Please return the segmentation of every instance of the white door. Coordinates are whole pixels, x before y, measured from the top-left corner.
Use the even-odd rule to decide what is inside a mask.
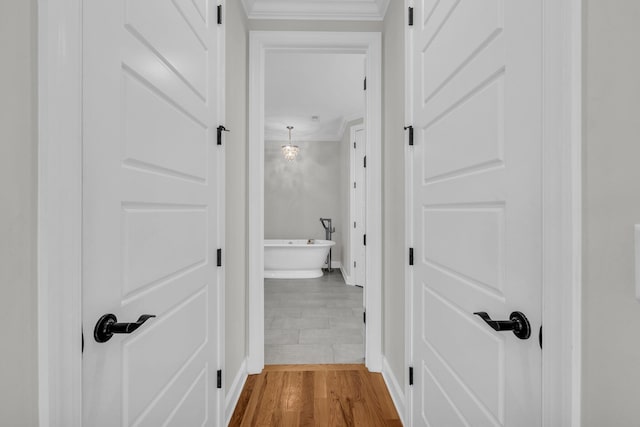
[[[366,170],[365,166],[366,144],[365,132],[363,126],[359,126],[355,128],[352,161],[353,179],[352,190],[353,194],[352,199],[354,204],[352,208],[353,215],[352,252],[354,254],[353,275],[353,281],[355,285],[365,287],[366,283],[366,246],[364,241],[366,232]]]
[[[541,314],[541,3],[536,1],[469,0],[415,0],[413,29],[413,81],[415,142],[413,157],[413,234],[415,253],[413,289],[413,424],[437,427],[470,426],[539,426],[541,422],[541,351],[538,340]],[[496,332],[473,312],[486,312],[495,320],[508,320],[515,310],[524,313],[531,325],[530,339],[519,339],[510,331]]]
[[[217,108],[218,100],[216,3],[205,0],[91,0],[83,2],[83,76],[83,150],[84,154],[83,221],[83,424],[89,426],[210,426],[219,424],[221,390],[217,390],[216,372],[220,367],[220,301],[221,269],[217,267],[216,256],[220,236],[221,188],[219,163],[223,157],[221,147],[216,145]],[[113,313],[119,322],[134,322],[143,314],[156,315],[131,334],[117,334],[103,344],[94,340],[94,327],[101,315]]]

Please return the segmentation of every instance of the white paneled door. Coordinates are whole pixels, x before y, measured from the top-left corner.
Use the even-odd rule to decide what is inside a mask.
[[[83,324],[84,342],[83,365],[83,424],[89,426],[191,426],[218,425],[220,394],[216,382],[220,361],[220,301],[221,269],[217,267],[216,251],[220,243],[221,148],[216,143],[218,93],[218,67],[216,3],[206,0],[91,0],[83,2],[83,156]],[[135,322],[143,314],[155,315],[131,334],[114,334],[109,341],[98,343],[94,337],[94,327],[101,316],[111,313],[122,323]]]
[[[413,106],[415,138],[413,157],[413,236],[415,248],[413,291],[413,424],[435,427],[474,426],[539,426],[541,422],[541,349],[538,341],[541,315],[541,5],[539,1],[470,0],[416,0],[414,12],[413,41]],[[512,312],[523,312],[532,329],[529,339],[520,339],[510,331],[496,331],[476,313],[485,312],[494,320],[510,320]],[[524,330],[524,321],[502,324]]]
[[[354,152],[352,169],[354,176],[353,188],[354,212],[353,223],[354,231],[352,240],[354,257],[353,280],[356,286],[366,287],[366,246],[364,241],[364,237],[366,233],[366,169],[364,165],[366,153],[366,144],[365,131],[363,126],[359,126],[355,128],[354,137],[354,143],[353,148]]]

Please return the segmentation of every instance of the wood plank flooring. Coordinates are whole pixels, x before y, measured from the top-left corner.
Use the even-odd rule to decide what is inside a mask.
[[[261,374],[249,376],[240,397],[229,426],[332,426],[402,426],[401,422],[392,401],[381,374],[369,372],[364,365],[267,365]]]

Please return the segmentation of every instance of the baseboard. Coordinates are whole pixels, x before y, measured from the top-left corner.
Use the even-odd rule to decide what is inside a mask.
[[[247,369],[247,359],[245,358],[240,366],[236,375],[232,383],[228,389],[225,398],[225,425],[228,425],[230,421],[248,376]]]
[[[347,285],[353,285],[350,275],[347,274],[342,266],[340,266],[340,270],[344,280]]]
[[[405,420],[405,414],[406,408],[405,399],[405,395],[397,380],[384,354],[382,357],[382,375],[385,382],[390,393],[395,406],[403,425],[406,425]]]
[[[341,269],[342,265],[340,261],[331,261],[331,265],[333,269]],[[327,262],[325,262],[322,268],[326,268],[327,264]]]

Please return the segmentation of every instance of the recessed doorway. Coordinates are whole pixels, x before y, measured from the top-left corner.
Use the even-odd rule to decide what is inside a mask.
[[[287,32],[251,32],[250,46],[249,113],[249,308],[249,344],[248,373],[259,373],[265,364],[265,252],[265,237],[269,238],[267,227],[265,183],[266,160],[265,147],[269,150],[269,134],[286,131],[290,123],[280,123],[275,130],[267,125],[265,108],[267,99],[266,76],[269,54],[281,55],[290,53],[316,55],[360,55],[363,59],[363,67],[367,85],[362,121],[367,137],[367,172],[366,207],[367,241],[366,262],[367,291],[363,298],[362,313],[367,312],[367,320],[363,337],[365,362],[370,371],[381,371],[381,162],[381,39],[379,33]],[[342,120],[337,128],[351,140],[350,126],[356,124]],[[317,222],[318,232],[323,232],[318,221],[322,213],[305,215],[305,221]],[[289,139],[282,140],[282,133],[274,145],[276,154]],[[339,260],[343,258],[341,247],[333,252],[334,258],[340,251]],[[305,126],[301,121],[301,136],[304,137]],[[342,278],[334,273],[325,276],[331,278]],[[304,153],[303,147],[299,145],[300,153]],[[364,78],[360,89],[364,91]],[[362,292],[353,287],[352,292]],[[340,266],[327,264],[331,268]]]

